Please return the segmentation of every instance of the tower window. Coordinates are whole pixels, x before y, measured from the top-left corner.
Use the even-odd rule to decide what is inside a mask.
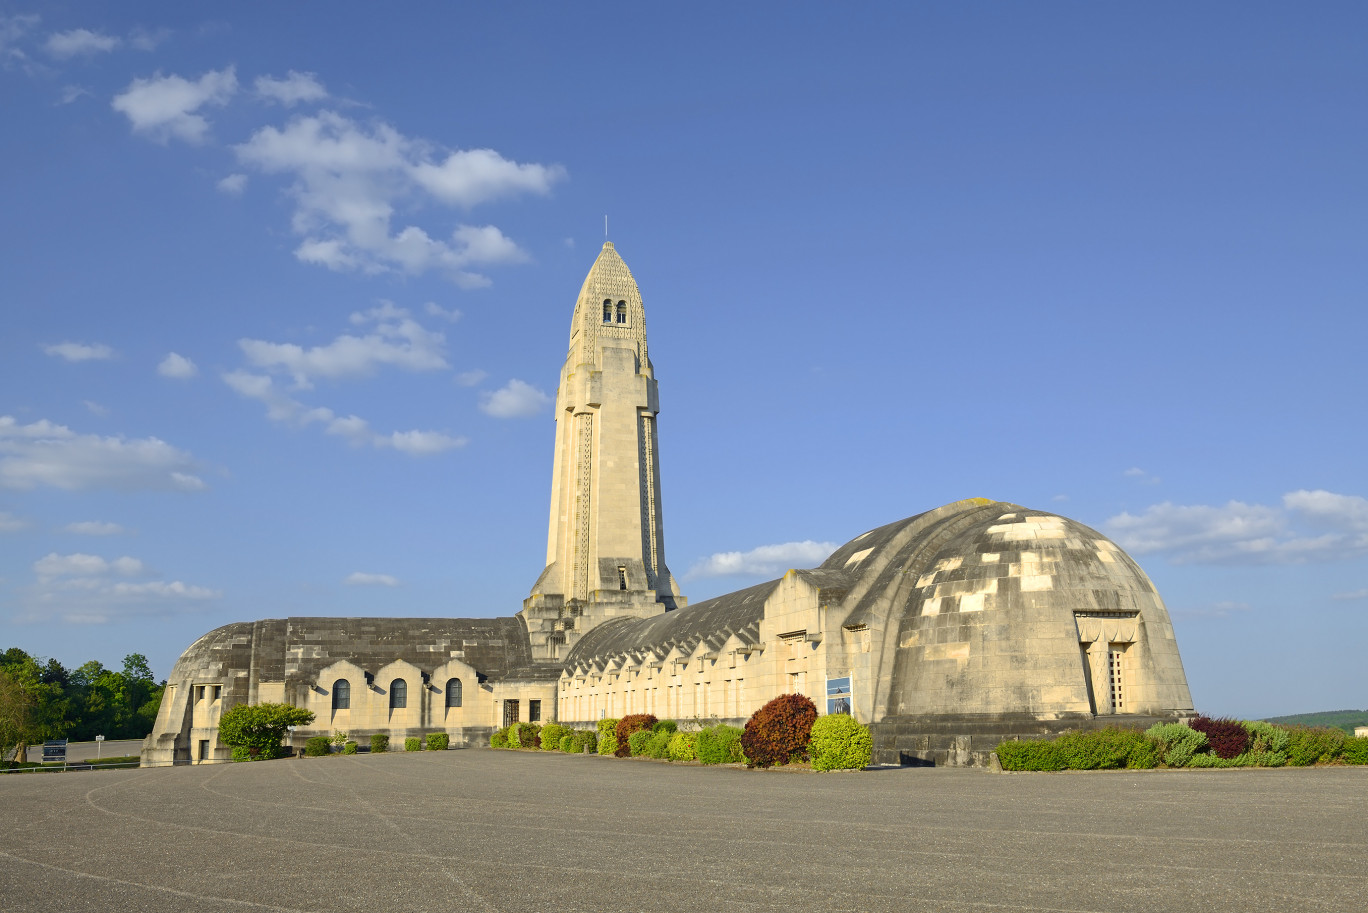
[[[401,679],[396,679],[391,683],[390,692],[390,699],[389,703],[390,709],[397,709],[406,708],[407,704],[407,686],[405,681]]]
[[[345,680],[336,680],[333,686],[332,701],[332,710],[350,709],[350,688],[349,681]]]
[[[627,590],[626,570],[626,566],[618,566],[617,570],[620,590]]]
[[[603,323],[608,324],[612,322],[612,316],[613,312],[611,300],[606,299],[603,303],[603,315],[602,319]]]
[[[445,692],[445,704],[447,708],[458,708],[462,706],[463,688],[460,678],[454,678],[447,681]]]
[[[627,324],[627,314],[625,301],[619,301],[616,306],[616,322],[619,324]]]
[[[1124,672],[1123,660],[1124,652],[1124,645],[1118,644],[1109,644],[1108,653],[1108,661],[1109,683],[1111,692],[1113,712],[1118,713],[1124,712],[1123,676]]]

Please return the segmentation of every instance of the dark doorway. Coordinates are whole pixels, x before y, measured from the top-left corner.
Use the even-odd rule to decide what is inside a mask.
[[[503,721],[504,728],[519,721],[519,700],[506,700],[503,703],[504,708]]]

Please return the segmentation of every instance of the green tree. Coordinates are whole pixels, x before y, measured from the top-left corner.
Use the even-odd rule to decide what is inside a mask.
[[[8,673],[4,667],[0,667],[0,763],[7,761],[10,753],[18,750],[27,744],[32,724],[32,711],[33,699],[26,689]]]
[[[281,703],[264,702],[256,705],[240,704],[223,713],[219,722],[219,738],[222,742],[235,748],[245,748],[250,759],[259,760],[277,757],[281,752],[281,741],[288,726],[308,725],[316,718],[311,711]]]

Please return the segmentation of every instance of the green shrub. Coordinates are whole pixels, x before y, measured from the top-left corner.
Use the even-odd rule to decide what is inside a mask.
[[[389,751],[389,735],[377,733],[370,736],[370,747],[372,753],[381,753]]]
[[[448,749],[449,745],[449,734],[445,732],[429,733],[426,737],[426,746],[428,750],[437,751],[444,751]]]
[[[510,724],[507,730],[507,747],[527,749],[537,748],[540,744],[539,739],[540,727],[535,724],[524,722]]]
[[[354,755],[358,753],[358,743],[353,740],[347,740],[342,747],[342,754],[347,755]]]
[[[597,753],[604,756],[615,756],[617,753],[618,742],[615,733],[610,731],[599,738],[597,745]]]
[[[597,734],[593,731],[581,730],[572,731],[572,744],[571,751],[575,753],[583,753],[587,748],[591,754],[594,752],[597,746]]]
[[[652,727],[653,732],[657,733],[664,732],[675,733],[678,729],[678,725],[676,721],[672,720],[658,720]]]
[[[696,741],[698,733],[692,732],[676,731],[670,738],[667,748],[667,757],[673,761],[689,761],[696,760]]]
[[[1190,768],[1229,768],[1245,766],[1250,766],[1244,760],[1246,756],[1242,755],[1231,758],[1223,758],[1213,753],[1193,754],[1186,766]]]
[[[834,714],[820,717],[812,723],[809,747],[813,768],[817,770],[862,769],[870,764],[872,757],[872,738],[868,729],[847,714]]]
[[[1067,769],[1087,770],[1098,769],[1117,769],[1126,767],[1132,750],[1142,746],[1144,751],[1157,754],[1155,750],[1149,749],[1147,738],[1138,731],[1109,727],[1105,729],[1067,733],[1054,741]]]
[[[421,750],[422,740],[420,737],[415,737],[411,736],[404,739],[404,750],[407,752],[415,752]]]
[[[703,764],[708,765],[745,762],[742,744],[743,730],[726,724],[721,724],[703,729],[696,734],[695,747],[697,759]]]
[[[509,729],[506,727],[493,732],[490,737],[490,748],[509,748]]]
[[[1190,728],[1206,733],[1211,752],[1223,759],[1232,759],[1245,753],[1250,748],[1250,732],[1241,722],[1228,718],[1214,719],[1200,715],[1189,722]]]
[[[572,731],[568,728],[555,723],[547,723],[542,728],[540,735],[542,749],[548,751],[557,751],[561,750],[560,744],[562,739]]]
[[[660,730],[652,733],[651,737],[647,742],[645,750],[645,756],[655,759],[668,759],[668,749],[670,741],[675,733],[669,730]]]
[[[1054,771],[1066,769],[1064,757],[1056,742],[1044,740],[1009,740],[999,744],[996,749],[1002,769],[1012,771]]]
[[[280,743],[290,725],[305,726],[313,722],[314,714],[308,710],[281,703],[264,702],[256,705],[241,704],[228,709],[220,716],[218,737],[222,743],[232,746],[241,746],[247,749],[248,758],[263,759],[277,757],[283,754]]]
[[[1359,737],[1350,737],[1345,740],[1342,747],[1341,758],[1346,764],[1361,765],[1368,764],[1368,735]]]
[[[233,746],[231,752],[231,759],[234,761],[249,761],[254,760],[250,754],[249,749],[245,746]],[[38,766],[36,765],[28,765],[31,766]]]
[[[1162,744],[1141,734],[1140,739],[1133,744],[1125,766],[1129,769],[1154,769],[1162,763],[1163,757]]]
[[[597,721],[596,728],[597,735],[600,740],[607,734],[616,732],[616,726],[620,719],[614,718],[605,718]]]
[[[572,753],[576,750],[574,746],[575,740],[575,736],[568,734],[561,737],[559,750],[565,753]]]
[[[816,707],[810,699],[800,694],[783,694],[773,699],[756,711],[746,723],[742,741],[743,750],[750,766],[768,767],[802,759],[810,738],[811,728],[817,717]]]
[[[635,757],[645,756],[647,746],[654,734],[648,729],[643,728],[631,733],[628,739],[628,745],[630,756]]]
[[[331,738],[327,736],[316,736],[308,739],[305,745],[305,755],[311,757],[325,756],[331,753]]]
[[[1160,723],[1145,731],[1145,735],[1160,744],[1163,754],[1163,762],[1170,767],[1185,767],[1193,757],[1208,746],[1207,734],[1194,730],[1182,723]]]
[[[1321,763],[1327,763],[1337,759],[1347,738],[1343,730],[1337,728],[1296,726],[1289,728],[1288,760],[1292,766],[1305,766]]]
[[[629,714],[618,721],[614,731],[617,738],[617,747],[615,753],[618,757],[634,756],[636,752],[631,751],[629,739],[632,734],[643,729],[649,732],[658,720],[651,714]]]

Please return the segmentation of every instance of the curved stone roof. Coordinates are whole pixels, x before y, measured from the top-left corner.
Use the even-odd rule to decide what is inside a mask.
[[[171,673],[171,680],[223,678],[233,672],[250,672],[254,681],[316,681],[322,669],[341,659],[370,671],[401,658],[428,672],[454,657],[462,660],[480,672],[483,680],[498,681],[507,678],[555,678],[560,667],[533,663],[525,623],[518,616],[483,619],[296,617],[225,625],[201,637],[184,652]]]
[[[720,647],[733,633],[752,643],[757,637],[766,599],[779,582],[770,581],[643,620],[626,618],[610,620],[589,631],[578,641],[565,660],[566,670],[573,671],[576,667],[605,663],[614,657],[651,650],[661,655],[676,646],[688,653],[701,641],[707,641],[713,648]]]

